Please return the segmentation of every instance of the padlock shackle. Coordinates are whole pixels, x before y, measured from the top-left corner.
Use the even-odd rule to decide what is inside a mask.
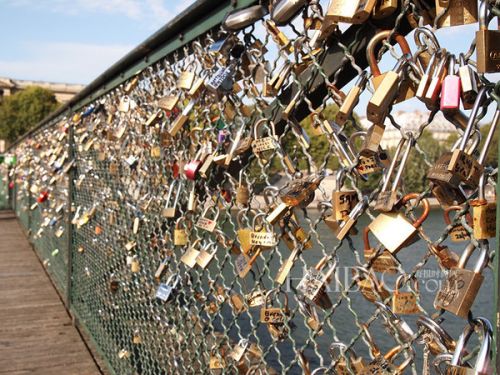
[[[347,345],[342,342],[334,342],[332,343],[331,343],[328,350],[331,357],[333,361],[339,361],[343,357],[347,357],[347,353],[349,353],[349,361],[351,362],[354,360],[351,358],[358,359],[358,357],[356,353],[352,347],[348,347]],[[336,351],[336,350],[337,348],[339,352],[337,356]]]
[[[489,89],[487,86],[483,86],[480,90],[474,103],[473,107],[471,111],[470,116],[459,146],[459,150],[464,151],[473,129],[476,117],[483,102],[486,98],[487,93]]]
[[[488,14],[489,8],[489,1],[487,0],[482,0],[479,6],[478,19],[479,17],[479,30],[486,30],[488,29],[488,25],[490,21]]]
[[[491,323],[485,317],[479,317],[474,320],[478,327],[479,326],[483,333],[483,340],[479,352],[477,356],[475,365],[474,370],[479,374],[485,374],[489,373],[490,369],[491,355],[491,350],[493,335],[493,329]]]
[[[384,175],[384,181],[381,189],[381,193],[387,191],[391,178],[392,174],[393,174],[397,164],[398,160],[399,157],[406,142],[406,138],[401,138],[396,149],[395,153],[388,170],[387,171]]]
[[[399,276],[398,276],[395,282],[395,288],[394,292],[398,292],[401,286],[402,287],[404,285],[405,277],[405,275],[401,275]],[[413,286],[416,294],[417,292],[418,294],[419,290],[418,279],[414,277],[411,277],[412,280],[413,278],[414,284]]]
[[[430,212],[430,206],[429,202],[426,198],[422,198],[420,202],[421,202],[423,207],[423,211],[420,217],[413,223],[412,224],[415,228],[419,228],[426,219],[428,216]],[[409,201],[414,199],[418,199],[420,195],[417,193],[410,193],[406,195],[401,199],[401,205],[404,205]]]
[[[377,58],[375,55],[375,49],[376,45],[386,39],[392,34],[395,40],[399,45],[404,55],[411,55],[411,50],[408,43],[405,38],[405,37],[397,33],[395,33],[391,30],[385,30],[376,34],[369,42],[367,46],[366,58],[369,63],[369,66],[374,78],[381,75],[380,69],[378,65]]]
[[[430,41],[432,42],[434,51],[435,52],[441,49],[440,43],[439,42],[435,34],[429,29],[425,27],[419,27],[415,29],[414,36],[414,40],[416,45],[420,47],[424,47],[425,44],[426,49],[424,50],[427,50],[429,46],[427,43],[423,43],[421,37],[422,33],[424,37],[425,37]],[[435,53],[431,55],[434,57]]]
[[[414,139],[410,134],[410,138],[407,141],[406,149],[398,166],[398,170],[393,182],[391,189],[392,192],[396,192],[400,179],[401,179],[404,167],[406,165],[411,149],[415,143]]]
[[[364,250],[370,250],[371,248],[370,242],[369,239],[369,232],[371,231],[369,227],[367,226],[366,226],[363,231],[363,238],[364,246]]]
[[[446,363],[451,364],[451,363],[453,356],[451,353],[441,353],[443,354],[438,354],[434,359],[432,363],[433,366],[435,371],[438,375],[445,375],[445,374],[441,369],[441,367],[442,363]]]
[[[462,255],[460,257],[459,261],[457,265],[457,268],[461,269],[465,268],[467,264],[469,259],[476,248],[476,247],[471,241],[463,251]]]
[[[497,104],[497,108],[496,110],[489,130],[479,157],[478,159],[478,163],[482,165],[483,165],[485,161],[496,130],[499,121],[500,115],[500,109]]]
[[[450,213],[453,211],[460,211],[464,208],[462,206],[454,205],[455,206],[450,206],[446,208],[445,208],[443,213],[445,222],[447,225],[451,225],[452,221],[450,217]],[[468,225],[471,226],[473,225],[473,220],[471,215],[469,211],[468,210],[465,214]]]
[[[435,335],[448,350],[453,350],[456,344],[452,337],[435,321],[429,317],[421,315],[418,319],[416,323],[419,327],[426,329]]]

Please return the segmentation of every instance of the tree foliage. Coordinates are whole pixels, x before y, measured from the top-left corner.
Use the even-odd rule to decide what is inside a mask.
[[[40,87],[32,86],[11,96],[4,97],[0,103],[0,139],[5,139],[9,142],[12,142],[29,130],[49,114],[57,108],[58,104],[54,95],[51,91],[44,89]]]

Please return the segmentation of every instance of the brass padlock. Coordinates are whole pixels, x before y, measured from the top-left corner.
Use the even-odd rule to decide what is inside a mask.
[[[182,228],[181,225],[186,219],[185,217],[180,217],[176,222],[174,230],[174,245],[177,246],[183,246],[187,244],[188,240],[188,234],[186,228]]]
[[[334,23],[344,22],[354,24],[361,24],[367,21],[371,15],[376,4],[376,0],[331,0],[324,18],[325,22]]]
[[[446,370],[446,374],[452,375],[455,374],[493,374],[494,370],[491,365],[493,359],[491,352],[491,348],[493,340],[493,329],[491,323],[485,318],[480,317],[468,322],[457,342],[456,347],[449,365]],[[474,367],[470,368],[463,360],[467,353],[465,347],[472,334],[477,328],[482,334],[482,339]]]
[[[373,11],[373,13],[372,17],[375,19],[382,19],[387,17],[391,15],[397,10],[398,6],[398,0],[379,0]]]
[[[487,240],[480,240],[480,254],[475,266],[474,270],[467,270],[465,267],[474,249],[469,247],[464,251],[456,268],[450,270],[447,278],[444,284],[437,294],[434,303],[435,308],[446,310],[462,318],[466,319],[472,305],[484,279],[482,271],[487,265],[489,261],[489,246]]]
[[[483,103],[485,102],[488,90],[488,87],[482,87],[477,97],[470,115],[468,123],[460,142],[459,148],[454,150],[447,169],[455,176],[459,184],[461,182],[473,188],[478,188],[479,180],[484,170],[484,165],[494,133],[498,124],[500,115],[500,109],[497,108],[494,117],[478,159],[476,159],[465,151],[468,142],[475,127],[476,118]]]
[[[452,227],[449,232],[450,239],[454,242],[461,242],[470,240],[470,236],[469,234],[462,224],[457,224]],[[453,211],[461,211],[463,208],[460,206],[449,206],[444,211],[444,218],[445,222],[448,226],[451,225],[450,212]],[[468,225],[472,227],[473,223],[472,217],[468,211],[465,213]]]
[[[176,211],[178,202],[181,194],[181,190],[183,186],[182,180],[176,180],[178,179],[174,180],[173,180],[169,188],[169,191],[166,200],[166,205],[164,209],[162,211],[162,216],[166,218],[172,218],[176,216]],[[174,200],[172,204],[170,203],[172,198],[172,195],[175,185],[177,185],[177,189],[176,191]]]
[[[356,190],[342,190],[345,175],[344,171],[341,169],[337,172],[335,190],[332,191],[332,204],[335,220],[344,220],[349,214],[354,207],[358,202],[358,198]]]
[[[483,0],[480,5],[479,12],[479,31],[476,32],[476,43],[477,65],[477,69],[479,73],[489,73],[500,72],[500,30],[488,30],[488,23],[489,18],[488,13],[489,1]]]
[[[264,307],[261,308],[260,315],[260,322],[267,324],[268,329],[273,339],[273,340],[280,341],[288,337],[290,322],[288,322],[288,317],[290,313],[288,306],[288,296],[284,291],[283,293],[285,298],[282,307],[276,308],[272,306],[273,296],[275,296],[275,301],[278,300],[278,296],[280,293],[280,289],[272,289],[266,293]]]
[[[368,270],[363,267],[356,266],[352,268],[353,279],[354,279],[361,293],[368,301],[373,302],[379,300],[384,301],[390,297],[390,293],[385,287],[383,282],[379,281],[373,271]]]
[[[436,10],[436,15],[439,15],[445,12],[439,19],[437,26],[442,27],[454,26],[470,24],[477,22],[478,18],[478,7],[477,0],[435,0]]]
[[[479,184],[479,195],[477,199],[470,202],[473,208],[474,238],[478,240],[484,240],[490,238],[494,238],[496,235],[496,200],[491,201],[485,200],[485,189],[486,177],[484,174],[480,177]]]
[[[366,226],[363,232],[364,249],[364,253],[365,261],[369,263],[369,268],[376,272],[380,272],[384,273],[393,274],[397,273],[400,265],[399,261],[387,250],[385,248],[382,253],[374,251],[376,250],[371,247],[369,240],[369,235],[370,229]]]
[[[324,332],[322,328],[322,323],[319,318],[316,308],[312,305],[306,302],[305,297],[298,295],[297,300],[299,311],[304,315],[306,319],[306,323],[309,328],[319,336],[323,336]]]
[[[254,248],[259,248],[262,250],[268,250],[273,248],[278,245],[278,241],[275,233],[272,226],[265,220],[266,213],[260,213],[255,215],[253,219],[252,231],[250,233],[250,245]]]
[[[392,254],[396,253],[415,239],[418,229],[429,215],[430,207],[428,200],[424,198],[421,201],[423,207],[423,211],[420,217],[415,222],[410,223],[404,214],[398,211],[386,212],[379,214],[369,225],[370,230],[375,236]],[[418,193],[411,193],[404,196],[401,200],[399,205],[403,206],[410,200],[419,198]]]
[[[341,342],[333,342],[329,347],[329,353],[332,360],[332,364],[336,363],[334,366],[335,374],[340,375],[346,375],[350,374],[354,371],[356,374],[364,370],[366,365],[362,357],[358,356],[352,347],[348,347],[348,346]]]
[[[246,209],[241,209],[236,216],[238,228],[236,232],[238,240],[240,244],[241,252],[245,253],[245,254],[249,252],[252,248],[251,239],[252,228],[248,226],[244,226],[243,221],[243,217],[248,218],[248,214],[253,213],[255,216],[255,211]]]
[[[375,202],[375,209],[382,212],[391,212],[399,201],[399,194],[398,189],[404,169],[409,157],[410,152],[415,143],[414,137],[410,136],[409,139],[402,138],[398,144],[396,151],[389,168],[384,176],[384,182]],[[393,179],[390,191],[388,190],[391,179],[395,171],[397,165],[398,168],[397,173]],[[400,162],[398,163],[401,153],[406,143],[406,148]]]
[[[422,312],[422,311],[418,304],[418,295],[419,291],[418,284],[418,279],[413,278],[414,284],[413,282],[414,290],[412,291],[401,291],[400,288],[405,280],[405,275],[401,275],[397,278],[395,287],[392,298],[392,309],[393,313],[406,315],[411,314],[418,314]]]
[[[448,247],[439,245],[432,244],[428,244],[428,247],[432,254],[435,255],[440,266],[446,269],[456,268],[459,262],[459,258],[457,254],[450,250]]]

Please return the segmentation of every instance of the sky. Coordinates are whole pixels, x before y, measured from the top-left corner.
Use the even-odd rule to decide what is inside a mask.
[[[176,15],[193,3],[195,0],[0,0],[0,77],[56,82],[88,84],[137,45],[167,23]],[[478,24],[441,29],[436,32],[443,47],[456,54],[467,51]],[[407,110],[424,108],[420,102],[412,100],[399,105],[397,109]],[[382,72],[389,69],[396,63],[387,53],[381,64]],[[415,45],[410,38],[410,45],[414,51]],[[362,102],[368,100],[362,97]]]

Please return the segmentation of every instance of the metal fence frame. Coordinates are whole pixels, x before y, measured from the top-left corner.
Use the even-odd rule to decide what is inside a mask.
[[[138,72],[173,53],[210,30],[218,27],[229,10],[241,8],[258,3],[258,0],[199,0],[191,6],[107,70],[71,100],[39,123],[34,128],[10,145],[9,151],[44,130],[51,127],[63,117],[69,118],[88,104],[135,76]],[[80,319],[78,312],[71,307],[71,277],[73,249],[71,215],[66,215],[66,236],[58,241],[60,252],[64,254],[65,262],[58,266],[60,272],[66,272],[63,278],[51,274],[52,280],[79,329],[87,333],[87,337],[92,341],[93,347],[105,361],[111,373],[115,373],[101,349],[99,343],[95,342],[85,326],[79,323]],[[34,218],[31,210],[21,210],[22,207],[30,207],[33,202],[31,196],[20,198],[25,201],[20,205],[18,186],[8,190],[10,203],[36,252],[42,260],[48,258],[47,247],[40,244],[34,239],[32,230],[39,224],[38,219]],[[500,350],[500,341],[498,337],[500,330],[500,274],[500,260],[498,255],[494,261],[496,318],[494,361]],[[319,103],[326,88],[314,82],[314,77],[306,74],[303,81],[312,80],[310,99],[312,103]],[[364,44],[360,44],[357,49],[356,61],[362,69],[368,65],[363,53],[366,43],[375,32],[375,28],[369,29],[366,25],[367,31],[364,40]],[[337,71],[340,61],[339,53],[344,51],[333,51],[327,58],[331,59],[329,76]],[[341,88],[357,74],[354,69],[348,68],[336,87]],[[68,181],[68,207],[72,207],[74,170],[70,170]],[[346,33],[346,45],[352,42],[362,26],[356,26]],[[299,121],[308,114],[307,103],[302,103],[296,111]],[[297,87],[292,86],[279,96],[289,100],[297,93]],[[72,147],[73,128],[70,126],[68,141],[69,152],[71,156],[75,151]],[[269,114],[273,116],[278,128],[282,119],[271,107]],[[498,232],[500,225],[500,211],[497,209],[497,245],[499,238]],[[500,363],[496,360],[496,371],[500,374]],[[497,196],[500,196],[500,188],[497,184]],[[192,19],[202,19],[194,24]]]

